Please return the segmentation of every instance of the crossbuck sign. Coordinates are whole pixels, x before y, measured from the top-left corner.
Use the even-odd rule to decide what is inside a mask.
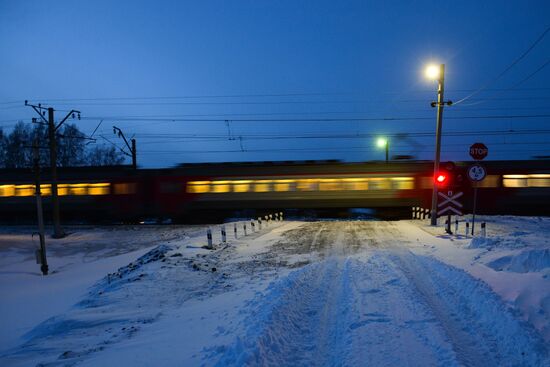
[[[457,199],[463,195],[463,192],[459,192],[454,195],[452,191],[448,191],[447,195],[441,192],[438,192],[438,197],[439,195],[441,201],[438,205],[439,210],[437,214],[440,215],[447,213],[448,214],[463,215],[461,210],[463,206]]]

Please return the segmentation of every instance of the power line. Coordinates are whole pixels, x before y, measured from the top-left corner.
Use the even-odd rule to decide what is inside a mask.
[[[513,67],[518,63],[533,50],[538,43],[543,39],[550,30],[550,27],[547,27],[543,33],[532,43],[528,49],[524,52],[507,67],[501,73],[477,90],[456,102],[453,104],[455,105],[459,104],[469,99],[473,96],[477,94],[496,82],[504,75]]]
[[[128,118],[124,117],[120,117],[116,120],[125,121],[162,121],[185,122],[223,122],[227,121],[236,122],[326,122],[355,121],[359,122],[364,121],[403,121],[426,120],[433,121],[433,117],[372,117],[350,118],[287,118],[271,119],[229,118],[212,118],[208,119],[200,118],[161,118],[147,117],[143,118],[135,117]],[[468,119],[509,119],[532,118],[549,118],[550,114],[526,114],[524,115],[505,115],[455,116],[447,117],[447,119],[461,120]],[[112,119],[104,116],[102,117],[90,117],[85,119],[91,119],[95,120],[99,119],[108,120]]]

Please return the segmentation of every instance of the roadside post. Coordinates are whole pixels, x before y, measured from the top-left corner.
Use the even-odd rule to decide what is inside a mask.
[[[234,236],[236,240],[237,238],[237,224],[235,221],[234,226]]]
[[[466,221],[465,224],[465,236],[467,237],[469,233],[469,222]]]
[[[226,240],[226,229],[224,224],[221,228],[222,242],[224,243],[228,242]]]
[[[251,230],[253,234],[255,231],[255,221],[253,220],[251,220]]]
[[[477,202],[477,194],[478,182],[481,182],[486,176],[486,171],[484,167],[476,163],[468,168],[468,178],[472,181],[474,188],[473,208],[472,215],[472,224],[471,235],[474,236],[475,221],[475,217]],[[483,160],[488,154],[488,149],[486,145],[482,143],[474,143],[470,148],[469,152],[471,157],[477,161]]]
[[[247,234],[247,230],[246,223],[243,223],[243,226],[244,236],[248,235]]]
[[[283,212],[280,212],[280,218],[282,222],[284,220],[283,216]]]
[[[207,232],[208,248],[213,248],[212,241],[212,232],[210,228],[209,229],[208,227]]]
[[[458,219],[455,218],[455,232],[458,236],[458,231],[459,223]]]
[[[478,182],[480,182],[486,177],[486,173],[485,168],[478,164],[473,164],[475,165],[470,166],[468,170],[468,175],[473,184],[474,190],[473,204],[472,219],[472,229],[471,234],[473,237],[474,233],[475,221],[475,217],[477,206],[477,196]]]
[[[481,224],[481,235],[482,237],[486,237],[486,224],[487,223],[483,222]]]
[[[258,217],[257,219],[258,221],[258,225],[260,231],[262,228],[262,221],[261,217]]]

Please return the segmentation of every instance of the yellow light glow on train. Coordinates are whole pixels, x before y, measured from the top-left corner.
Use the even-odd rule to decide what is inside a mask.
[[[70,184],[58,184],[58,196],[64,196],[71,195],[75,196],[94,195],[108,195],[110,192],[110,183],[74,183]],[[26,197],[35,195],[35,184],[25,184],[15,185],[11,184],[9,185],[0,185],[0,197]],[[51,196],[51,184],[40,184],[41,196]]]
[[[186,190],[188,193],[208,193],[210,190],[210,181],[196,181],[192,182],[188,182]]]
[[[254,192],[267,192],[271,191],[271,180],[255,180],[254,183]]]
[[[232,182],[233,188],[233,192],[238,192],[236,193],[243,192],[248,192],[250,187],[250,183],[254,182],[250,180],[238,180]]]
[[[10,197],[15,195],[15,185],[0,185],[0,197]]]
[[[88,191],[88,195],[107,195],[109,194],[110,184],[108,183],[97,183],[93,184],[89,184]]]
[[[273,180],[264,179],[252,180],[224,180],[202,181],[191,181],[186,184],[186,192],[195,194],[204,193],[240,193],[253,192],[257,193],[274,192],[309,191],[346,191],[353,190],[357,191],[378,190],[407,190],[414,189],[415,185],[415,181],[414,177],[397,177],[390,176],[386,177],[332,177],[292,179],[288,178]]]

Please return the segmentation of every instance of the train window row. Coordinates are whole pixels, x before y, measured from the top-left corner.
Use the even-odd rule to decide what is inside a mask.
[[[58,196],[105,195],[110,194],[112,189],[113,194],[132,194],[136,192],[136,185],[133,183],[117,183],[113,184],[107,183],[73,183],[69,184],[58,184]],[[0,197],[15,197],[35,196],[35,184],[24,184],[18,185],[10,184],[8,185],[0,185]],[[44,196],[51,196],[51,184],[40,184],[41,194]]]
[[[270,192],[311,191],[337,191],[360,190],[401,190],[414,189],[414,177],[361,177],[355,178],[351,178],[318,178],[296,179],[262,180],[224,180],[202,181],[191,181],[187,183],[186,191],[189,193],[226,193],[231,192],[238,193],[257,192],[255,193]]]
[[[503,186],[511,188],[536,187],[550,187],[550,174],[513,174],[511,175],[503,175]]]

